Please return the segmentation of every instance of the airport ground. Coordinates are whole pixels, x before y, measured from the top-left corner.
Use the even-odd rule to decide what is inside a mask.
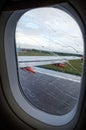
[[[43,73],[39,71],[38,71],[35,73],[28,72],[21,69],[20,68],[19,72],[21,87],[22,88],[21,90],[25,97],[27,101],[37,109],[39,109],[50,114],[58,115],[62,115],[68,113],[70,111],[71,111],[78,101],[79,94],[80,90],[80,76],[79,79],[73,80],[71,74],[69,77],[71,78],[65,77],[67,78],[62,77],[62,75],[57,75],[56,77],[52,75],[46,74],[48,73]]]

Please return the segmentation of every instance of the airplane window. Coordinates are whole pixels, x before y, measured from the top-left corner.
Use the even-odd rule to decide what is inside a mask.
[[[20,88],[27,101],[35,108],[50,114],[57,115],[64,115],[71,111],[78,102],[80,90],[81,77],[82,73],[83,59],[83,38],[81,30],[78,24],[75,19],[71,15],[64,11],[58,8],[50,7],[46,7],[42,8],[39,8],[30,10],[23,14],[17,23],[16,31],[15,35],[16,43],[16,48],[18,63],[18,70],[19,74]]]

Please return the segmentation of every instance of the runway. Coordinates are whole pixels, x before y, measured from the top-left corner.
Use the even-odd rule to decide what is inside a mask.
[[[78,80],[75,81],[67,79],[60,77],[58,76],[60,75],[55,76],[43,73],[37,72],[34,74],[30,72],[25,71],[21,69],[19,69],[19,74],[22,91],[27,101],[37,109],[39,109],[50,114],[58,115],[62,115],[67,113],[72,110],[73,106],[74,107],[78,100],[80,89],[80,82],[78,82]]]

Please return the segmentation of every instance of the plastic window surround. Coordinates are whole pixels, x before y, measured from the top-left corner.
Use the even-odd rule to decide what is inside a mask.
[[[42,125],[44,128],[46,125],[47,129],[52,130],[52,129],[55,130],[58,128],[60,130],[64,130],[62,129],[66,128],[66,130],[73,129],[77,121],[79,115],[79,111],[77,111],[78,107],[80,111],[80,109],[81,105],[78,106],[78,102],[74,108],[72,108],[74,109],[65,115],[60,116],[56,115],[52,115],[44,112],[35,108],[36,107],[31,106],[31,104],[27,102],[23,95],[22,94],[19,87],[18,73],[17,69],[17,63],[16,59],[17,59],[15,51],[15,30],[17,22],[22,15],[29,10],[24,10],[20,11],[15,11],[9,18],[5,29],[4,42],[5,50],[6,60],[8,76],[9,84],[10,88],[9,87],[7,91],[4,87],[5,94],[7,99],[8,100],[11,107],[16,113],[20,118],[24,117],[25,112],[28,116],[27,118],[23,118],[25,122],[31,124],[35,127],[39,129],[42,129]],[[59,6],[54,6],[61,9],[65,11],[74,17],[80,26],[80,27],[82,31],[83,36],[85,36],[84,32],[84,28],[82,23],[76,12],[68,5],[70,4],[62,4]],[[11,89],[11,92],[16,102],[16,105],[20,105],[19,106],[20,111],[22,107],[23,112],[23,116],[21,116],[21,115],[16,108],[14,110],[14,106],[12,100],[10,100],[9,92],[6,92],[10,89]],[[82,89],[83,91],[81,92],[82,94],[84,90],[83,79],[83,74],[82,77]],[[11,48],[9,52],[9,47]],[[33,120],[33,124],[32,122]],[[64,126],[65,124],[65,128]]]

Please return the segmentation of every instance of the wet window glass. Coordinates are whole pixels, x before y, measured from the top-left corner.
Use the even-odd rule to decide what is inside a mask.
[[[16,29],[15,37],[16,41],[16,46],[18,61],[19,78],[21,86],[22,91],[24,95],[28,102],[29,103],[37,109],[41,109],[40,110],[50,114],[57,115],[62,115],[67,113],[71,111],[77,103],[79,98],[80,86],[82,70],[83,62],[83,38],[82,33],[78,24],[73,17],[64,11],[60,9],[51,7],[46,7],[44,8],[39,8],[27,11],[26,13],[22,15],[17,24]]]

